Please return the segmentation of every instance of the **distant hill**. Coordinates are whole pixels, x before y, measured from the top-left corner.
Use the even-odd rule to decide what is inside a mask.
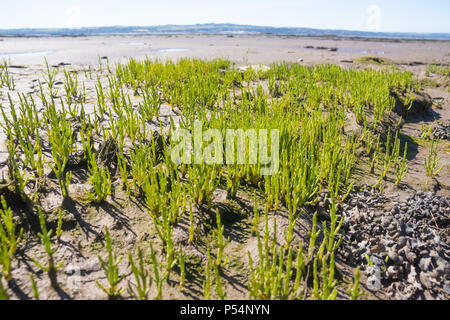
[[[70,29],[66,28],[60,29],[0,29],[0,36],[13,37],[64,36],[114,35],[165,34],[271,34],[282,35],[305,36],[325,36],[375,38],[404,39],[450,40],[450,33],[400,33],[353,31],[345,30],[327,30],[304,28],[273,27],[229,24],[212,24],[180,25],[142,26],[143,27],[128,26],[92,27],[86,28]]]

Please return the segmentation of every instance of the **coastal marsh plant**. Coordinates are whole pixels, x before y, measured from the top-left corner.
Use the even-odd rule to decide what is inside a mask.
[[[74,139],[73,129],[70,120],[67,119],[67,112],[63,105],[60,111],[57,110],[53,97],[48,104],[44,112],[45,122],[48,134],[48,138],[51,149],[53,163],[48,163],[51,169],[54,173],[60,185],[62,194],[65,198],[69,197],[68,190],[68,186],[70,185],[72,178],[72,172],[66,170],[66,166],[73,151],[73,147],[75,142]]]
[[[56,232],[56,235],[59,242],[63,233],[63,223],[62,214],[62,210],[61,207],[58,211],[58,216]]]
[[[96,92],[97,96],[97,107],[100,114],[101,117],[106,111],[106,99],[104,90],[101,82],[100,77],[97,77],[97,84],[95,87]]]
[[[249,294],[250,299],[266,300],[285,299],[296,299],[300,298],[304,291],[301,287],[301,281],[305,274],[305,267],[301,242],[296,250],[292,245],[287,249],[283,246],[277,245],[276,228],[276,220],[274,220],[273,229],[273,236],[270,235],[267,211],[265,217],[265,226],[263,235],[258,234],[258,264],[255,265],[251,252],[248,252],[248,259],[251,273],[248,284]]]
[[[4,301],[9,300],[9,297],[6,290],[3,285],[2,280],[2,275],[0,272],[0,301]]]
[[[11,91],[15,90],[15,82],[13,77],[9,69],[8,63],[6,60],[2,60],[4,61],[0,64],[0,88],[4,87],[5,86]]]
[[[17,247],[20,243],[22,239],[23,235],[23,228],[20,228],[20,230],[16,230],[17,226],[15,222],[14,222],[12,210],[7,206],[5,199],[2,195],[1,197],[2,210],[1,208],[0,210],[0,259],[1,269],[2,273],[6,280],[11,280],[12,276],[12,260],[16,253]]]
[[[195,230],[194,217],[192,207],[192,203],[190,203],[189,208],[189,219],[190,223],[189,230],[189,241],[190,243],[194,242],[195,236]]]
[[[55,69],[51,69],[46,58],[44,58],[45,62],[46,71],[44,74],[44,81],[46,82],[49,92],[51,98],[56,98],[58,94],[58,90],[55,86],[56,82],[56,76],[59,72]]]
[[[185,267],[185,263],[183,251],[181,245],[179,247],[178,254],[178,258],[180,270],[180,284],[179,286],[181,291],[183,291],[185,286],[186,271]]]
[[[225,238],[224,235],[224,226],[221,221],[221,216],[218,209],[216,211],[216,219],[217,229],[215,230],[214,231],[217,250],[217,258],[215,264],[220,270],[220,268],[224,268],[228,260],[228,257],[224,258],[223,256],[224,252],[224,250],[229,243],[230,242],[230,238]]]
[[[430,74],[435,74],[447,77],[450,77],[450,69],[447,65],[447,67],[438,65],[436,64],[431,64],[426,66],[426,76],[428,77],[432,75]]]
[[[407,147],[408,147],[407,143],[405,143],[403,157],[400,158],[399,163],[396,164],[395,171],[396,176],[395,185],[398,186],[403,178],[405,177],[408,172],[407,159]]]
[[[38,233],[39,238],[40,237],[42,245],[43,245],[47,256],[47,266],[41,265],[36,259],[32,259],[35,265],[45,272],[46,272],[50,280],[51,285],[53,289],[57,290],[59,289],[59,285],[57,281],[57,270],[61,268],[64,262],[62,261],[56,264],[54,260],[54,255],[57,251],[57,248],[52,250],[51,243],[51,236],[54,230],[47,230],[45,218],[44,214],[41,208],[38,207],[39,218],[41,230],[41,233]]]
[[[227,295],[223,288],[221,272],[219,267],[216,263],[214,266],[215,278],[215,288],[216,293],[220,300],[226,300]]]
[[[7,163],[8,169],[9,180],[14,184],[15,193],[20,196],[21,200],[25,202],[27,201],[28,197],[25,192],[25,188],[27,185],[29,178],[26,174],[26,170],[21,170],[19,163],[20,163],[19,152],[18,154],[19,147],[15,147],[12,139],[7,141],[9,155]]]
[[[93,192],[88,191],[88,196],[91,201],[98,204],[107,200],[107,196],[111,194],[111,178],[108,167],[104,166],[99,167],[97,163],[97,159],[95,155],[96,154],[92,154],[89,163],[89,178],[93,188]]]
[[[363,295],[363,291],[361,290],[359,285],[360,273],[360,267],[358,266],[356,270],[356,271],[353,284],[349,291],[350,296],[350,300],[357,300]]]
[[[188,178],[189,182],[188,187],[188,191],[193,200],[196,205],[200,206],[204,204],[210,205],[212,200],[213,193],[219,184],[221,175],[219,166],[212,165],[208,165],[204,163],[199,165],[195,164],[188,167]]]
[[[64,83],[64,87],[66,95],[66,103],[70,106],[74,103],[82,103],[86,101],[86,90],[83,82],[82,89],[80,89],[78,83],[78,79],[76,71],[68,72],[64,69],[64,76],[65,78]],[[74,113],[74,117],[76,117],[75,115]]]
[[[175,248],[173,238],[173,227],[168,227],[166,231],[165,246],[164,250],[165,252],[165,266],[166,272],[163,277],[167,280],[170,278],[171,271],[176,265],[178,261],[178,259]]]
[[[211,274],[211,267],[213,263],[212,263],[209,249],[207,249],[207,260],[205,268],[205,279],[203,282],[203,294],[204,300],[210,300],[211,298],[211,289],[212,285]]]
[[[154,279],[156,286],[157,290],[157,294],[156,295],[155,300],[162,300],[163,295],[162,297],[163,291],[162,293],[163,278],[160,274],[160,263],[158,263],[156,256],[156,252],[153,248],[152,244],[150,242],[151,257],[153,268]]]
[[[143,255],[143,251],[140,247],[138,250],[138,264],[136,265],[131,254],[128,254],[128,259],[131,270],[134,276],[135,282],[136,283],[132,285],[129,281],[127,291],[134,299],[139,300],[148,300],[149,293],[153,282],[152,278],[146,268]]]
[[[439,169],[439,164],[440,158],[438,158],[439,142],[439,140],[435,139],[434,138],[431,142],[430,150],[428,155],[424,160],[424,166],[426,171],[426,175],[430,178],[434,178],[444,167],[445,166],[441,166]]]
[[[103,260],[99,255],[98,257],[99,261],[107,279],[108,285],[104,287],[97,279],[96,282],[97,286],[107,295],[110,300],[116,298],[122,294],[124,290],[119,287],[120,284],[125,277],[125,274],[120,274],[118,266],[122,259],[122,257],[118,258],[115,254],[112,249],[112,245],[110,235],[107,226],[105,226],[105,237],[106,249],[108,256],[107,261]]]
[[[258,207],[258,204],[256,196],[256,190],[254,193],[254,213],[252,221],[252,232],[253,234],[257,234],[259,224],[260,220],[260,215]],[[267,211],[267,208],[266,209]]]
[[[151,249],[152,277],[139,251],[136,258],[128,257],[135,283],[128,283],[128,293],[136,299],[147,299],[154,284],[157,299],[162,299],[163,287],[174,269],[179,270],[180,290],[187,286],[185,256],[173,239],[174,227],[181,221],[189,204],[189,243],[202,244],[202,232],[197,233],[192,204],[200,216],[205,205],[210,207],[214,200],[213,195],[219,186],[227,188],[227,197],[238,199],[250,190],[260,192],[264,199],[257,201],[255,192],[251,231],[258,241],[258,250],[250,255],[249,297],[253,299],[335,299],[337,290],[335,252],[341,241],[342,220],[336,212],[337,204],[345,201],[353,188],[355,168],[359,168],[360,160],[357,150],[365,144],[369,169],[380,177],[378,186],[382,189],[389,175],[394,173],[398,185],[407,173],[406,145],[401,156],[399,139],[384,144],[378,129],[386,115],[394,109],[395,103],[390,94],[394,88],[407,93],[415,90],[411,73],[392,70],[351,69],[330,65],[307,66],[287,63],[274,64],[267,70],[248,69],[243,73],[227,60],[182,59],[171,61],[129,59],[126,63],[109,64],[99,60],[100,73],[96,79],[93,111],[85,107],[86,89],[75,72],[65,70],[63,94],[58,99],[57,70],[47,64],[44,82],[39,81],[38,97],[45,111],[39,111],[32,95],[18,95],[19,104],[13,102],[14,93],[9,94],[9,109],[0,105],[3,117],[2,128],[8,138],[9,174],[17,193],[25,200],[29,191],[34,192],[37,204],[46,183],[55,176],[64,197],[68,197],[68,187],[72,180],[72,172],[83,166],[87,168],[93,191],[89,193],[91,202],[100,203],[111,193],[112,175],[116,171],[130,200],[141,200],[153,222],[158,241],[162,241],[161,252]],[[169,156],[174,147],[169,141],[177,126],[192,133],[196,121],[203,121],[205,128],[217,129],[224,136],[227,130],[279,130],[278,149],[259,152],[255,162],[210,165],[205,163],[181,164],[173,162]],[[217,213],[204,274],[203,298],[208,299],[213,295],[223,300],[228,295],[223,275],[229,268],[225,250],[230,239],[225,238],[221,216]],[[296,241],[295,226],[304,206],[317,204],[318,193],[325,189],[329,191],[332,202],[327,222],[320,225],[314,215],[308,247]],[[124,291],[119,287],[123,279],[118,270],[119,259],[113,253],[108,231],[106,231],[108,259],[101,263],[109,284],[101,288],[111,299]],[[286,209],[289,221],[279,240],[276,233],[268,229],[268,215]],[[114,161],[105,165],[97,158],[94,146],[107,140],[114,143]],[[270,157],[279,151],[279,168],[271,175],[261,175],[265,156]],[[159,117],[162,103],[168,104],[176,116],[169,117],[171,127],[168,134],[163,132],[163,121]],[[350,114],[365,129],[362,138],[347,132],[346,122]],[[426,159],[425,167],[430,167],[433,174],[439,173],[439,160],[437,156]],[[62,212],[58,210],[57,239],[62,235]],[[244,149],[234,154],[249,160],[251,155]],[[0,83],[7,78],[5,68],[0,67]],[[44,174],[45,163],[53,171],[50,176]],[[162,140],[150,130],[157,125]],[[352,289],[351,297],[358,297],[357,290]],[[90,69],[86,78],[93,79]],[[354,285],[360,282],[356,273]],[[269,90],[261,82],[267,80]],[[260,233],[261,222],[266,225]],[[318,244],[320,233],[324,239]],[[265,206],[260,213],[258,205]]]
[[[36,282],[32,273],[30,273],[30,279],[32,287],[33,296],[35,300],[40,300],[39,292],[37,286]]]

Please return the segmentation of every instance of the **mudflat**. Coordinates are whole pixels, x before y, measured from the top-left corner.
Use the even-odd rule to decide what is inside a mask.
[[[172,59],[181,57],[214,58],[227,58],[239,64],[253,64],[257,63],[268,64],[281,61],[296,62],[300,59],[305,63],[341,63],[362,56],[377,56],[403,63],[419,62],[448,64],[450,60],[450,42],[442,41],[432,41],[368,39],[326,38],[268,35],[184,35],[124,36],[61,37],[43,38],[0,38],[0,58],[10,58],[12,63],[32,65],[43,63],[43,57],[47,56],[49,63],[54,64],[62,62],[77,64],[96,64],[99,57],[107,56],[111,61],[117,61],[126,57]]]

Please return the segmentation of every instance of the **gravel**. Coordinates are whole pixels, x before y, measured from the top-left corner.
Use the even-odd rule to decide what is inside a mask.
[[[367,278],[366,284],[369,290],[376,291],[382,290],[392,297],[398,299],[449,299],[450,271],[450,199],[433,193],[418,192],[401,202],[390,199],[368,186],[364,186],[355,190],[343,206],[342,214],[344,218],[345,238],[339,250],[342,259],[355,266],[361,265],[365,271]],[[369,257],[372,267],[367,263]]]
[[[446,124],[442,123],[438,123],[432,130],[432,134],[434,138],[450,140],[450,123]]]

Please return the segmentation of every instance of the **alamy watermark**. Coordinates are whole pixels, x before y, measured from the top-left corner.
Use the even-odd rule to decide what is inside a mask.
[[[265,129],[225,129],[225,138],[222,131],[218,129],[211,129],[203,130],[203,124],[197,120],[194,124],[193,133],[186,129],[178,129],[174,131],[173,137],[173,141],[177,142],[171,150],[171,160],[177,164],[200,164],[205,163],[210,165],[219,164],[244,164],[261,165],[260,171],[261,175],[273,175],[277,173],[279,169],[279,129],[273,129],[269,130]]]
[[[381,8],[377,5],[371,5],[366,8],[366,12],[367,16],[366,24],[369,30],[376,31],[380,30],[381,28]]]
[[[69,28],[80,28],[81,26],[81,10],[80,6],[76,5],[71,5],[67,7],[67,14],[66,27]]]

